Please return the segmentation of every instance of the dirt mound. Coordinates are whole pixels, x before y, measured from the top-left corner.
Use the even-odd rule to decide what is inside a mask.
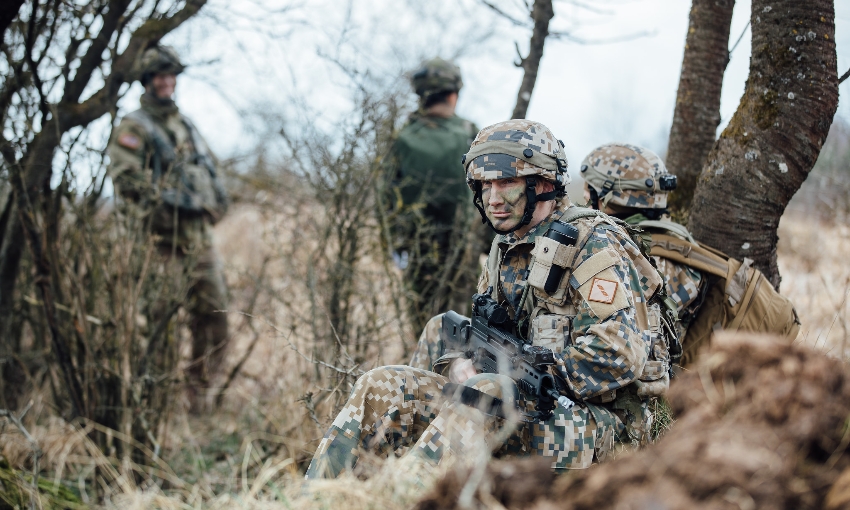
[[[478,505],[486,508],[496,501],[508,508],[566,509],[709,508],[850,508],[850,371],[850,365],[810,349],[780,344],[768,337],[744,334],[727,334],[716,337],[711,349],[690,372],[677,379],[668,396],[678,421],[659,442],[638,452],[582,472],[576,472],[554,479],[531,460],[491,465],[476,496]],[[450,473],[416,508],[452,508],[469,473]],[[512,477],[500,476],[507,466],[512,466]],[[537,493],[546,495],[535,502],[527,495]]]

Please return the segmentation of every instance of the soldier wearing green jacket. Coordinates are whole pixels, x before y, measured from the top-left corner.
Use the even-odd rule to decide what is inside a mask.
[[[146,89],[140,100],[141,108],[125,116],[115,129],[107,150],[110,159],[109,172],[118,195],[124,198],[125,205],[149,216],[151,228],[159,247],[163,264],[181,263],[190,283],[184,305],[191,316],[191,329],[193,337],[192,354],[193,359],[187,372],[192,409],[203,409],[210,380],[221,363],[228,340],[227,314],[215,312],[225,308],[227,291],[218,258],[212,244],[211,226],[223,216],[227,209],[228,201],[217,170],[217,161],[193,123],[181,113],[172,98],[176,84],[176,77],[184,69],[174,49],[159,45],[146,50],[141,59],[142,74],[141,83]],[[165,304],[153,303],[154,310],[165,309]]]
[[[471,195],[466,183],[461,158],[468,149],[478,130],[473,123],[456,115],[455,108],[462,83],[459,67],[439,57],[425,62],[411,75],[411,83],[420,100],[420,107],[398,134],[391,155],[393,188],[391,210],[393,221],[393,247],[398,264],[405,272],[411,322],[415,331],[421,331],[428,319],[437,313],[449,308],[465,309],[474,291],[478,270],[478,254],[486,249],[469,228],[474,220],[470,205]]]

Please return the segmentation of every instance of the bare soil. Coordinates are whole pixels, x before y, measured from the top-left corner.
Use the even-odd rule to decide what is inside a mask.
[[[678,419],[672,429],[654,445],[585,471],[554,477],[538,459],[491,464],[476,494],[476,505],[481,508],[503,506],[507,508],[565,509],[804,508],[850,508],[850,380],[850,366],[809,347],[783,345],[768,336],[728,333],[717,336],[710,351],[701,357],[695,369],[678,378],[670,389],[669,400]],[[418,504],[417,509],[454,508],[468,477],[468,472],[451,472]]]

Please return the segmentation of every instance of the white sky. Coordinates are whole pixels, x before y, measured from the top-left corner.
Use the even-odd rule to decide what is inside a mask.
[[[331,129],[350,111],[347,78],[335,64],[317,54],[334,56],[348,66],[388,84],[423,58],[438,55],[455,59],[462,69],[465,86],[461,94],[457,113],[483,126],[509,118],[523,72],[512,64],[516,57],[515,42],[526,52],[529,32],[500,20],[474,0],[375,0],[367,2],[336,0],[303,0],[284,14],[273,10],[287,5],[287,0],[260,2],[267,11],[258,13],[253,2],[214,0],[195,18],[164,40],[181,51],[191,67],[178,81],[177,104],[193,119],[216,153],[225,157],[249,151],[256,141],[249,122],[242,121],[239,111],[263,109],[284,118],[280,127],[293,128],[287,121],[294,100],[309,104],[322,124]],[[685,0],[600,0],[589,4],[609,10],[611,14],[597,14],[556,2],[555,30],[579,25],[575,34],[587,39],[605,39],[643,31],[653,34],[625,42],[591,45],[548,39],[527,118],[543,122],[564,141],[572,170],[594,146],[612,141],[629,141],[660,151],[665,149],[673,112],[691,1]],[[751,30],[747,29],[725,73],[721,109],[721,130],[736,110],[748,72]],[[836,4],[836,33],[839,75],[850,67],[850,1],[838,0]],[[746,27],[750,14],[750,0],[736,1],[730,37],[730,47]],[[850,119],[850,79],[842,85],[838,115]],[[136,83],[121,103],[122,113],[137,108],[141,87]],[[501,0],[508,8],[517,0]]]

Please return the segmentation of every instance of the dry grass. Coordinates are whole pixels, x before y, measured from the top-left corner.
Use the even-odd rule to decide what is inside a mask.
[[[327,317],[316,317],[316,307],[310,297],[309,268],[314,267],[318,242],[312,238],[314,214],[320,214],[307,197],[273,201],[261,192],[248,203],[236,207],[216,228],[216,239],[232,294],[229,320],[235,336],[230,355],[232,367],[253,344],[253,349],[225,394],[221,407],[208,416],[194,417],[181,412],[172,420],[159,462],[136,470],[142,472],[141,480],[128,480],[119,474],[118,461],[94,450],[79,427],[73,427],[53,415],[48,405],[38,399],[29,417],[32,431],[45,455],[41,458],[42,476],[61,482],[76,492],[84,502],[96,499],[91,473],[99,469],[106,506],[125,508],[349,508],[408,508],[430,484],[392,460],[380,468],[379,474],[364,481],[353,478],[304,485],[300,476],[357,372],[384,364],[404,362],[402,342],[413,342],[402,317],[398,317],[390,288],[398,275],[389,274],[379,262],[365,255],[360,262],[361,278],[357,279],[358,308],[352,313],[365,323],[378,317],[374,336],[341,358],[351,377],[343,377],[316,361],[331,360],[328,344],[315,340],[315,321],[328,321]],[[788,214],[780,225],[779,261],[783,276],[781,291],[795,301],[803,326],[799,340],[844,358],[848,323],[846,294],[850,280],[850,267],[842,258],[850,249],[850,226],[823,224],[814,229],[808,217]],[[32,451],[17,431],[7,427],[0,430],[0,450],[13,466],[26,471],[31,465]],[[239,313],[250,309],[252,317]]]
[[[797,341],[825,351],[842,359],[847,359],[847,341],[850,330],[850,306],[847,301],[850,290],[850,265],[845,257],[850,253],[850,225],[821,222],[814,216],[791,210],[782,218],[779,228],[778,258],[782,279],[780,291],[792,300],[803,324]]]

